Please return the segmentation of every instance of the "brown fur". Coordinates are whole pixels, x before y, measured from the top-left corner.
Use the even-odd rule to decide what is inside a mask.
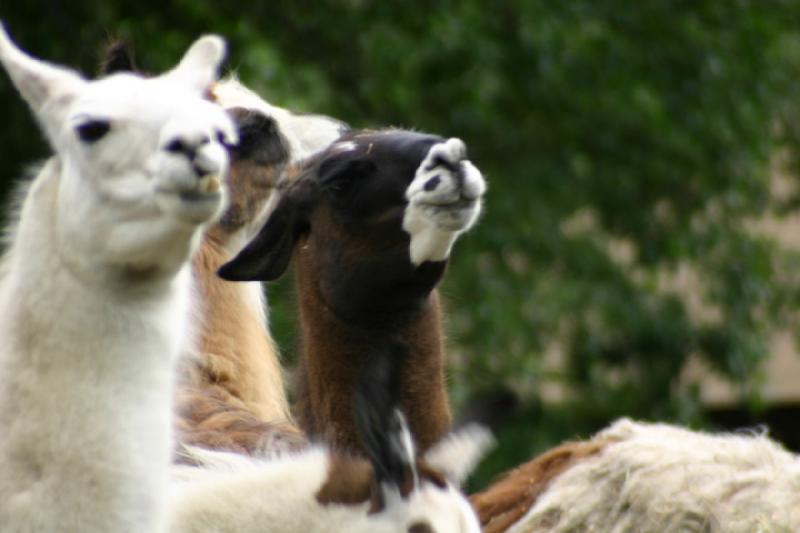
[[[364,459],[334,455],[330,464],[326,483],[320,489],[316,495],[317,501],[322,504],[335,504],[354,505],[371,501],[370,513],[379,512],[384,508],[381,493],[375,479],[372,465]],[[430,482],[442,489],[446,487],[446,482],[440,473],[427,465],[422,461],[418,461],[416,467],[420,482]],[[406,497],[413,491],[413,480],[410,471],[407,481],[400,489],[401,494]]]
[[[217,269],[233,256],[228,248],[232,236],[254,221],[264,207],[283,165],[267,165],[251,161],[234,161],[228,180],[231,204],[219,221],[208,229],[192,264],[193,274],[197,282],[201,310],[198,353],[186,359],[182,367],[177,402],[178,422],[181,443],[231,451],[252,453],[273,443],[277,451],[302,447],[306,441],[291,420],[277,348],[267,329],[262,316],[252,305],[253,297],[246,292],[253,287],[221,280],[216,274]],[[235,117],[245,110],[235,110]]]
[[[178,398],[177,407],[181,413],[178,430],[182,435],[182,444],[252,455],[278,454],[303,448],[306,444],[305,438],[294,425],[287,421],[265,422],[255,416],[247,409],[235,406],[230,396],[216,396],[210,388],[200,390],[183,388]],[[185,458],[179,454],[178,458],[182,463]]]
[[[470,500],[479,517],[484,533],[502,533],[528,512],[552,480],[581,460],[599,453],[609,444],[608,440],[596,440],[581,442],[569,442],[552,449],[525,463],[507,472],[485,490],[470,496]]]
[[[337,145],[309,160],[279,184],[280,196],[264,227],[239,254],[219,271],[227,280],[277,280],[292,263],[299,303],[301,351],[299,359],[296,415],[302,429],[313,439],[319,439],[337,450],[358,454],[364,453],[353,416],[354,398],[358,383],[376,356],[393,346],[401,352],[399,407],[405,415],[413,438],[422,454],[445,435],[452,421],[445,385],[440,303],[435,289],[446,271],[446,261],[427,261],[414,266],[409,255],[411,236],[402,228],[407,202],[404,192],[429,147],[443,139],[433,136],[397,130],[371,132],[348,132],[338,143],[359,145],[361,150],[343,150]]]
[[[248,289],[245,285],[226,282],[218,278],[215,273],[219,266],[229,258],[228,254],[207,237],[193,260],[193,270],[199,286],[202,305],[203,320],[200,341],[200,359],[193,361],[188,371],[188,385],[197,388],[207,387],[224,396],[232,405],[246,408],[264,420],[287,419],[288,408],[283,386],[282,373],[275,345],[268,333],[262,317],[249,306],[244,291]]]
[[[338,448],[351,451],[361,450],[352,414],[354,393],[366,359],[372,355],[375,338],[381,338],[384,332],[355,327],[335,314],[326,304],[320,293],[317,276],[312,272],[310,256],[315,248],[313,241],[304,239],[297,245],[295,256],[295,277],[299,298],[301,335],[303,348],[300,361],[298,399],[294,410],[301,426],[310,434],[319,436],[326,442]],[[451,414],[445,386],[443,345],[439,296],[433,291],[423,308],[412,314],[395,335],[408,343],[409,353],[401,378],[401,406],[421,454],[448,432],[451,421]],[[325,234],[315,239],[328,239]]]

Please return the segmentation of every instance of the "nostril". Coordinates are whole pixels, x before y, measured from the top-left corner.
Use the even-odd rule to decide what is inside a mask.
[[[441,181],[441,176],[437,175],[428,180],[424,185],[424,189],[427,193],[433,191],[437,188]]]
[[[198,178],[202,178],[208,175],[212,174],[212,171],[196,163],[192,165],[192,168]]]

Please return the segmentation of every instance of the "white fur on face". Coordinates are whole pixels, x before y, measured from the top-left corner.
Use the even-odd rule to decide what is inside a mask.
[[[403,228],[411,236],[410,251],[411,260],[416,265],[429,261],[442,261],[448,258],[453,245],[458,236],[472,227],[480,214],[482,197],[486,190],[486,185],[481,173],[466,157],[466,147],[460,139],[452,138],[433,146],[419,167],[412,182],[406,190],[406,197],[409,203],[404,215]]]
[[[190,232],[198,225],[209,222],[222,211],[227,196],[221,184],[228,167],[228,155],[223,143],[236,143],[237,134],[231,120],[222,108],[205,100],[204,93],[215,79],[217,67],[224,54],[224,42],[216,36],[199,38],[188,50],[176,68],[161,76],[147,79],[123,72],[95,81],[86,81],[73,72],[32,58],[21,51],[0,30],[0,58],[45,131],[62,164],[57,204],[62,215],[58,227],[60,238],[74,243],[76,265],[86,256],[96,252],[106,256],[93,259],[117,264],[144,267],[159,266],[162,262],[174,266],[186,256],[183,247],[171,258],[168,245],[178,227]],[[86,137],[85,129],[99,133]],[[86,227],[99,228],[87,233]]]
[[[216,83],[213,93],[218,103],[227,109],[238,107],[260,111],[265,115],[274,119],[289,145],[290,158],[289,162],[294,163],[304,160],[327,147],[339,138],[348,126],[340,121],[323,115],[303,114],[296,114],[286,109],[272,105],[233,78]]]

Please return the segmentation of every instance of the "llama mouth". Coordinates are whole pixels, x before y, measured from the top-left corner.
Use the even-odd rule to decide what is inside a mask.
[[[477,199],[461,196],[454,201],[433,201],[427,200],[418,202],[419,207],[432,208],[438,210],[453,211],[464,210],[474,208],[477,203]]]
[[[196,190],[189,191],[183,191],[178,193],[179,198],[183,201],[189,203],[213,201],[217,201],[221,195],[220,191],[218,190],[211,192],[207,192]]]

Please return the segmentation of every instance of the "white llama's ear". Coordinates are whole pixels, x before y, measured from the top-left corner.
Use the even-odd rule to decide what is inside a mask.
[[[18,48],[10,39],[2,23],[0,23],[0,60],[20,93],[45,126],[49,129],[56,117],[48,116],[54,113],[63,112],[85,85],[86,81],[74,71],[35,59]],[[51,102],[59,105],[48,106]]]
[[[423,459],[427,464],[443,473],[448,480],[455,484],[460,485],[472,471],[478,463],[495,444],[495,440],[491,432],[484,426],[473,423],[453,432],[445,437],[426,452]]]
[[[226,49],[225,41],[220,37],[213,35],[207,35],[198,39],[192,44],[176,67],[163,76],[177,80],[181,83],[194,88],[202,94],[211,88],[212,83],[216,81],[219,67],[225,55]]]

